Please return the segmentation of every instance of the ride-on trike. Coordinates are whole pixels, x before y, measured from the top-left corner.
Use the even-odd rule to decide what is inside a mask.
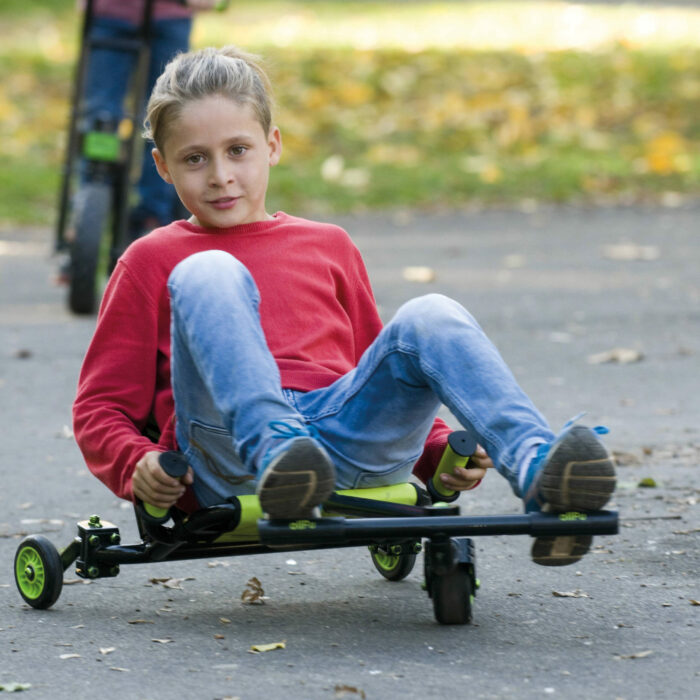
[[[618,529],[618,513],[609,511],[462,517],[458,506],[450,503],[458,497],[439,482],[439,474],[466,464],[477,443],[465,430],[452,433],[439,466],[426,491],[412,483],[335,492],[323,505],[320,517],[297,520],[265,520],[256,495],[243,495],[187,515],[175,508],[165,511],[137,501],[135,508],[141,541],[134,544],[122,544],[118,528],[95,515],[78,523],[76,538],[61,552],[44,536],[27,536],[20,544],[15,555],[15,578],[20,594],[29,605],[42,610],[56,603],[62,589],[63,572],[75,562],[77,576],[92,579],[117,576],[120,565],[271,552],[357,546],[368,546],[374,566],[388,581],[400,581],[410,573],[421,549],[424,553],[425,584],[439,624],[465,624],[471,621],[473,600],[478,588],[472,536],[528,534],[539,537],[615,534]],[[188,467],[182,454],[170,452],[161,455],[161,465],[172,477],[183,476]]]

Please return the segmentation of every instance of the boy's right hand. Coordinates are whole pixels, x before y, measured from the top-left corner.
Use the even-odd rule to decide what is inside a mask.
[[[159,464],[160,451],[148,451],[137,463],[132,478],[132,486],[134,495],[146,503],[162,508],[169,508],[177,502],[185,492],[185,486],[193,484],[193,470],[189,466],[186,474],[179,479],[168,476]]]

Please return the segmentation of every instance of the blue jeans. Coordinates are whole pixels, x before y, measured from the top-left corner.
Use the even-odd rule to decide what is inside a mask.
[[[85,88],[85,117],[88,124],[92,124],[98,115],[108,114],[116,123],[122,118],[125,96],[136,65],[137,54],[133,51],[99,48],[95,48],[89,52]],[[188,18],[153,21],[151,29],[150,59],[147,83],[147,98],[165,66],[177,53],[188,50],[192,21]],[[153,216],[162,224],[170,223],[177,195],[173,186],[167,183],[158,175],[151,153],[153,142],[147,142],[144,147],[141,172],[137,187],[142,218]],[[111,18],[96,17],[91,27],[90,39],[136,39],[140,29],[126,21]],[[134,128],[139,129],[143,114],[139,114]]]
[[[176,266],[169,279],[172,314],[172,381],[176,411],[176,436],[195,473],[194,492],[201,506],[217,503],[229,496],[254,492],[257,464],[272,442],[269,421],[278,420],[313,425],[336,467],[338,488],[370,487],[406,481],[421,452],[441,403],[447,406],[463,427],[473,432],[518,496],[517,477],[520,463],[535,445],[555,439],[547,423],[518,385],[506,364],[472,316],[458,302],[434,293],[406,302],[362,356],[356,368],[326,387],[307,392],[282,389],[279,371],[265,341],[258,316],[259,293],[247,268],[227,252],[212,250],[191,255]]]

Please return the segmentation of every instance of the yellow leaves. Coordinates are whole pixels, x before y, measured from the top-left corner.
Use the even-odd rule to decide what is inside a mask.
[[[414,166],[419,163],[421,156],[421,151],[417,146],[408,144],[397,144],[379,143],[372,146],[366,153],[366,157],[369,162],[375,164],[391,164],[401,166]]]
[[[500,168],[493,163],[488,163],[479,174],[480,179],[485,183],[492,184],[499,182],[503,178],[503,174]]]
[[[499,166],[490,158],[485,156],[465,156],[460,163],[462,169],[466,172],[476,174],[483,183],[488,184],[493,184],[497,183],[503,179],[503,172]]]
[[[645,144],[644,157],[648,171],[655,174],[666,175],[674,173],[688,172],[692,168],[685,141],[679,134],[671,131],[666,131],[656,136]]]
[[[335,96],[340,99],[341,103],[350,106],[356,106],[364,103],[373,97],[373,90],[367,84],[356,82],[345,83],[341,82]]]

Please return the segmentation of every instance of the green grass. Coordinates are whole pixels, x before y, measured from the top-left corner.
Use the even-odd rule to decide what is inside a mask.
[[[194,45],[235,43],[264,55],[277,92],[277,120],[283,132],[284,157],[272,175],[269,206],[307,214],[399,207],[431,208],[518,204],[523,200],[604,202],[654,200],[670,192],[696,196],[700,191],[700,8],[573,5],[562,3],[362,2],[237,0],[227,14],[198,17]],[[79,27],[73,0],[4,0],[0,10],[5,35],[0,50],[0,136],[4,165],[0,175],[0,222],[47,224],[54,220]]]

